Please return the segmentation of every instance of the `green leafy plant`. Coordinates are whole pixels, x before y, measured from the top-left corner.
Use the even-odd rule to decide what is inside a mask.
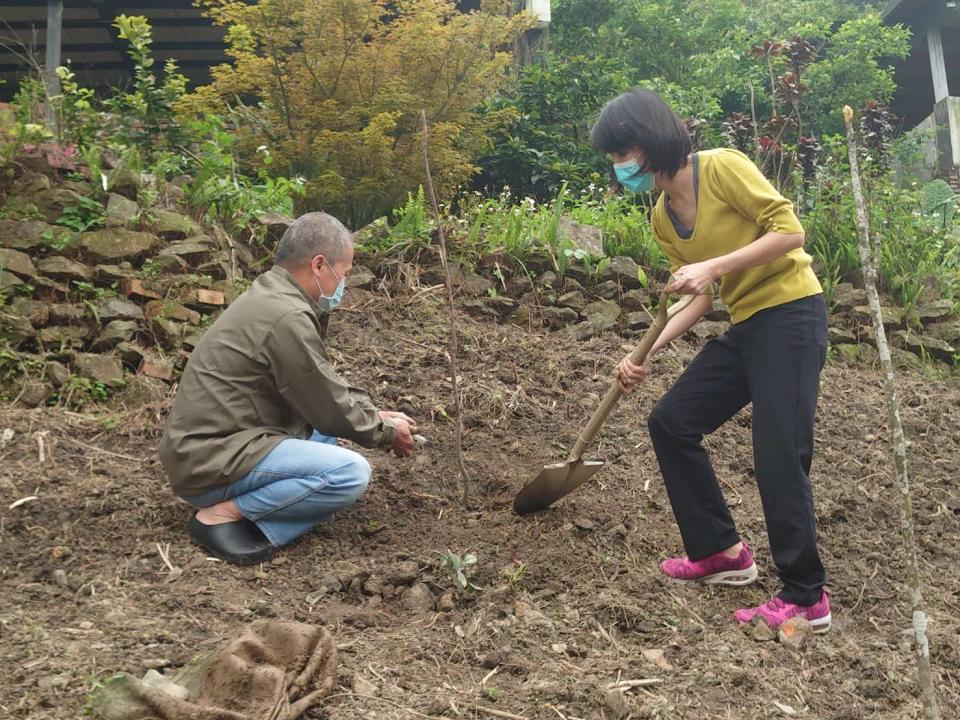
[[[0,346],[0,385],[8,385],[15,380],[32,376],[42,376],[45,364],[42,360],[23,355],[14,349],[4,340]]]
[[[541,202],[556,196],[565,185],[581,191],[591,184],[604,183],[610,163],[588,142],[589,131],[599,109],[606,100],[632,86],[625,68],[615,60],[593,52],[589,55],[551,56],[548,61],[522,67],[516,82],[506,87],[483,106],[482,111],[497,126],[490,136],[488,150],[479,160],[480,172],[471,182],[473,188],[496,193],[506,191],[516,198],[532,197]]]
[[[957,211],[958,202],[960,198],[948,183],[941,179],[935,179],[923,186],[921,200],[921,208],[924,214],[936,216],[940,222],[943,229],[947,228],[951,223]]]
[[[74,280],[72,284],[80,293],[84,298],[98,301],[114,297],[116,297],[116,282],[109,287],[100,287],[91,282]]]
[[[199,139],[191,153],[193,163],[190,168],[194,180],[186,187],[188,203],[193,207],[204,209],[206,221],[222,223],[229,232],[238,233],[246,227],[250,220],[261,214],[274,212],[289,215],[294,214],[294,199],[305,194],[306,181],[301,177],[290,178],[271,174],[272,156],[264,145],[260,152],[264,165],[252,177],[242,172],[238,158],[236,129],[222,116],[211,115],[189,122],[190,134]]]
[[[66,229],[59,231],[52,229],[48,229],[43,231],[40,239],[43,246],[59,252],[63,251],[70,247],[76,242],[78,235],[77,231],[69,232]]]
[[[459,593],[468,593],[481,589],[472,583],[469,576],[477,562],[476,556],[472,554],[459,555],[449,551],[440,557],[440,569],[445,570]]]
[[[162,272],[160,267],[154,258],[149,258],[143,262],[140,269],[140,273],[146,278],[150,280],[155,280],[159,278]]]
[[[52,403],[60,406],[78,409],[105,402],[113,394],[114,390],[100,382],[76,375],[71,375],[64,384],[51,399]]]
[[[61,216],[56,220],[56,224],[69,228],[78,233],[101,227],[105,224],[106,218],[103,206],[95,200],[84,196],[79,196],[77,205],[64,207]]]
[[[90,687],[84,699],[84,708],[85,714],[91,717],[100,717],[102,714],[98,708],[98,699],[101,692],[111,684],[120,680],[124,677],[124,673],[116,672],[101,680],[98,675],[86,675],[85,680]]]
[[[74,71],[68,65],[55,68],[60,82],[61,92],[59,99],[60,124],[62,129],[63,140],[73,142],[85,147],[92,143],[95,139],[100,127],[95,106],[95,94],[92,89],[82,87],[77,80]]]
[[[432,225],[427,213],[424,188],[421,184],[417,190],[416,194],[408,193],[407,200],[403,206],[393,211],[394,223],[389,232],[389,239],[394,246],[406,246],[419,247],[429,243]]]
[[[128,52],[134,67],[134,79],[131,92],[119,94],[109,100],[107,105],[121,121],[119,140],[124,144],[141,147],[148,155],[166,148],[183,144],[184,137],[181,124],[175,121],[173,105],[185,94],[187,78],[179,72],[175,61],[171,59],[165,63],[163,80],[159,82],[154,71],[155,60],[152,55],[152,29],[147,19],[142,16],[118,15],[113,22],[119,36],[129,43]]]

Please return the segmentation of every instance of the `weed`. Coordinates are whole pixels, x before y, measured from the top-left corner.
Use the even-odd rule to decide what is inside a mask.
[[[140,269],[140,273],[148,280],[156,280],[160,277],[162,270],[161,268],[154,258],[149,258],[144,261]]]
[[[72,229],[77,233],[81,233],[104,226],[106,218],[103,207],[99,202],[83,196],[79,196],[77,205],[65,207],[60,217],[56,220],[56,224]]]
[[[59,406],[77,410],[105,402],[112,395],[113,390],[100,382],[72,374],[67,381],[51,399],[51,403]]]
[[[102,680],[96,675],[86,675],[85,680],[89,686],[89,690],[85,696],[84,701],[84,711],[86,715],[93,717],[100,717],[101,714],[96,706],[98,693],[112,683],[124,677],[124,673],[116,672]]]
[[[509,584],[516,591],[525,591],[526,587],[522,581],[526,574],[529,566],[525,563],[518,563],[517,566],[508,573],[504,573]]]
[[[73,283],[74,287],[79,291],[86,301],[92,300],[99,301],[110,298],[115,297],[117,293],[117,286],[115,282],[108,287],[101,287],[90,282],[74,280]]]
[[[47,229],[41,235],[41,241],[43,245],[58,252],[62,252],[73,245],[76,241],[78,237],[78,233],[65,231],[55,232],[54,229]]]

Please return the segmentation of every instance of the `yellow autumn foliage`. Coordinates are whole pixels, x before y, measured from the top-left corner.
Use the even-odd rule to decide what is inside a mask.
[[[511,0],[484,0],[479,11],[462,14],[450,0],[259,0],[253,4],[239,0],[197,0],[217,24],[224,26],[232,64],[214,68],[212,83],[183,98],[178,108],[186,115],[239,109],[246,120],[239,129],[239,146],[254,158],[256,147],[267,144],[278,172],[303,175],[309,180],[302,210],[324,209],[356,227],[390,211],[424,180],[419,112],[424,108],[431,124],[430,159],[438,194],[448,198],[476,169],[472,161],[482,150],[492,117],[480,118],[473,110],[507,78],[512,62],[511,45],[532,22],[527,14],[514,14]]]

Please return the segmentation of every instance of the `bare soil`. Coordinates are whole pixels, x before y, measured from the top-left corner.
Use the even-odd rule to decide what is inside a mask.
[[[512,495],[546,463],[561,460],[610,380],[611,369],[630,341],[614,335],[577,343],[564,331],[547,333],[461,318],[466,462],[473,480],[473,508],[463,510],[458,500],[444,317],[438,292],[426,290],[393,300],[358,292],[331,325],[330,346],[338,365],[382,405],[414,412],[429,443],[415,460],[367,452],[376,473],[370,490],[358,504],[262,566],[241,569],[212,561],[186,540],[187,508],[170,494],[155,451],[165,406],[92,414],[1,408],[0,431],[13,431],[0,450],[0,638],[5,671],[0,676],[0,716],[37,719],[83,717],[87,693],[112,674],[179,667],[225,641],[253,619],[269,617],[327,624],[340,646],[339,688],[308,716],[336,720],[361,718],[492,717],[485,709],[531,718],[612,718],[605,688],[620,680],[648,680],[626,694],[623,712],[634,718],[812,718],[889,720],[919,718],[909,605],[879,373],[830,361],[824,373],[814,472],[822,555],[830,573],[835,628],[798,651],[756,640],[733,623],[733,609],[762,602],[778,589],[753,476],[748,410],[707,440],[739,526],[757,553],[762,579],[747,589],[711,589],[667,583],[658,573],[658,560],[680,551],[679,538],[645,428],[645,414],[697,349],[683,343],[658,361],[655,378],[611,415],[595,454],[608,462],[593,482],[540,516],[522,519],[511,512]],[[898,379],[911,446],[910,464],[933,655],[945,719],[960,713],[960,383],[905,374]],[[416,611],[400,600],[404,581],[384,581],[401,561],[413,561],[439,609]],[[472,579],[482,589],[460,597],[438,560],[447,551],[478,556]],[[375,687],[375,697],[353,692],[365,682]]]

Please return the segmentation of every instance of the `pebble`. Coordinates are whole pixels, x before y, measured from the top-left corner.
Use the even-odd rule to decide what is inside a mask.
[[[590,519],[582,516],[575,519],[573,523],[576,527],[582,530],[589,531],[593,530],[595,526],[594,522]]]

